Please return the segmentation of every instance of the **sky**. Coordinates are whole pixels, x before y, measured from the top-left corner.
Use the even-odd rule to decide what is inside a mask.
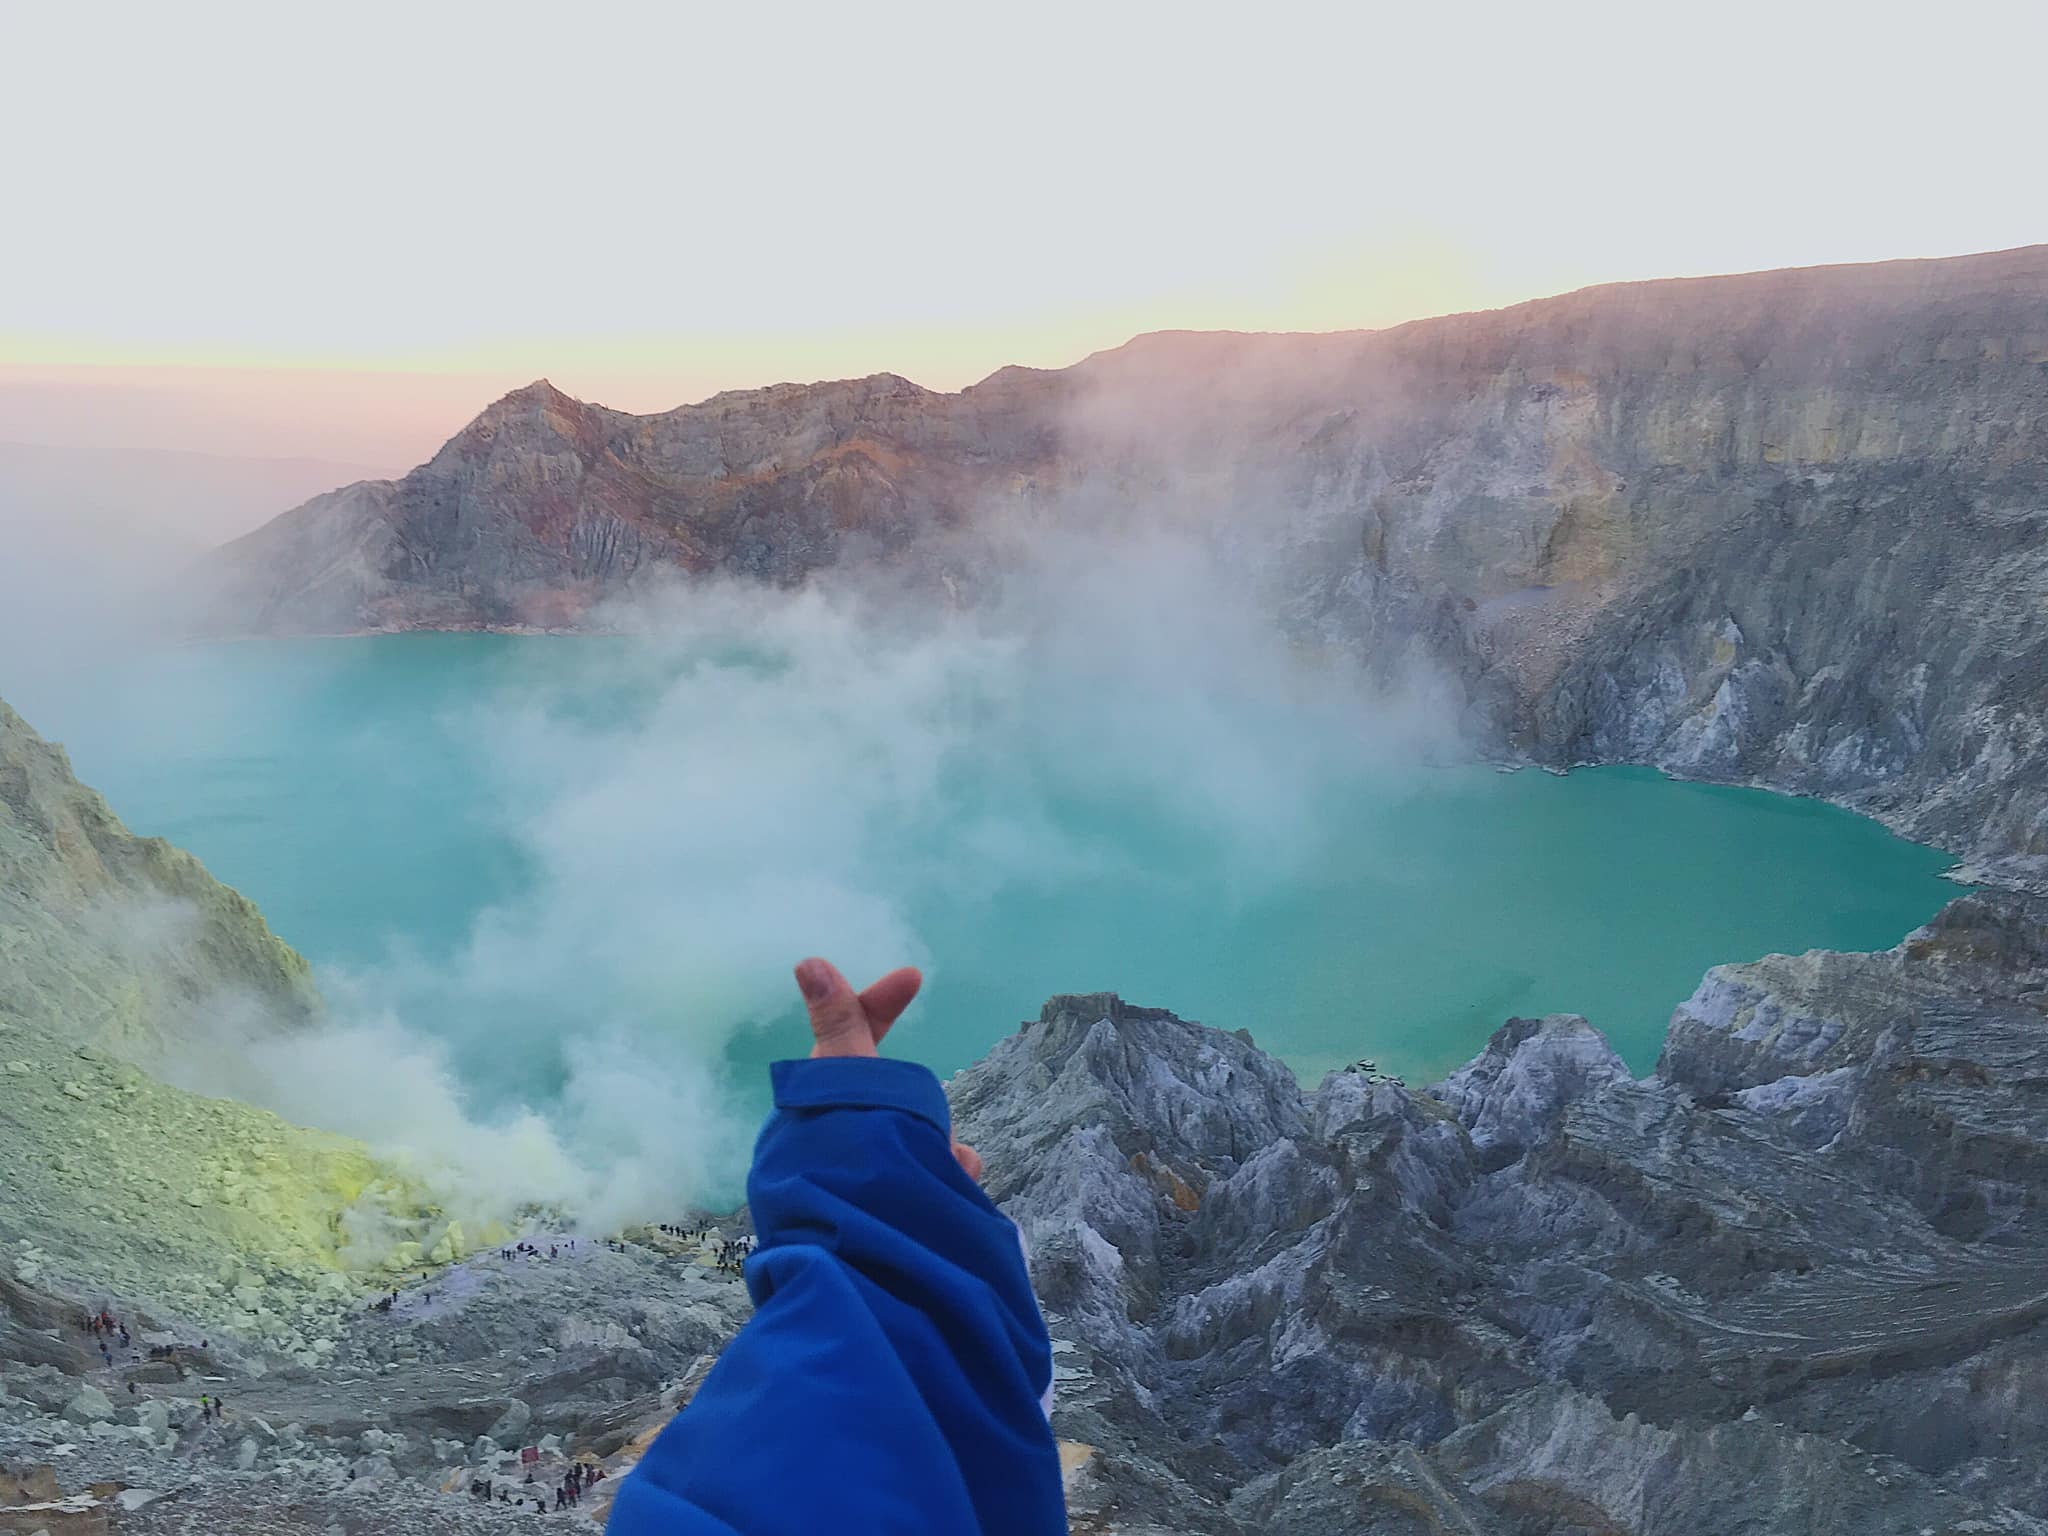
[[[0,0],[0,134],[11,148],[0,227],[0,442],[302,460],[402,473],[501,391],[542,375],[579,396],[643,412],[762,383],[889,372],[954,389],[1011,362],[1057,367],[1152,328],[1366,328],[1618,280],[2004,248],[2045,239],[2037,65],[2048,39],[2048,6],[2029,4],[1356,4],[706,5],[38,5]]]

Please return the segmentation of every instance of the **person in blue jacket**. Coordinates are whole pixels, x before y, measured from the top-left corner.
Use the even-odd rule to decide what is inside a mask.
[[[1053,1536],[1066,1530],[1060,1467],[1048,1420],[1052,1354],[1017,1230],[979,1188],[980,1158],[952,1138],[948,1103],[934,1074],[911,1062],[881,1058],[876,1047],[922,985],[916,969],[898,969],[857,994],[834,965],[813,957],[795,968],[815,1039],[810,1059],[771,1065],[774,1108],[756,1143],[747,1191],[759,1243],[744,1272],[756,1310],[684,1409],[668,1424],[620,1487],[607,1530],[616,1536],[811,1536],[837,1532],[921,1536]]]

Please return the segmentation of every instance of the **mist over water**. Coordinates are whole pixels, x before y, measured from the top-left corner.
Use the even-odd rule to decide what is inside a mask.
[[[1889,946],[1947,898],[1943,858],[1823,806],[1614,770],[1556,778],[1459,766],[1426,678],[1394,694],[1371,688],[1348,661],[1290,647],[1214,563],[1185,545],[1057,542],[973,611],[856,593],[692,586],[613,614],[621,634],[572,640],[450,635],[227,646],[165,653],[11,691],[134,827],[191,846],[315,961],[335,1024],[314,1040],[251,1043],[231,1016],[193,1021],[184,1077],[413,1154],[487,1200],[562,1199],[601,1219],[670,1215],[693,1200],[732,1199],[761,1097],[759,1062],[805,1049],[788,966],[807,952],[831,955],[860,983],[901,962],[925,966],[928,990],[890,1042],[945,1073],[969,1063],[1055,991],[1109,989],[1255,1036],[1309,1076],[1363,1055],[1419,1081],[1465,1060],[1509,1013],[1581,1010],[1647,1070],[1669,1014],[1708,965],[1782,949]]]

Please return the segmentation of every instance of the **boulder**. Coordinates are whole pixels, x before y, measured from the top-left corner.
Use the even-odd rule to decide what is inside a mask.
[[[62,1415],[67,1420],[75,1424],[88,1425],[112,1421],[115,1415],[114,1405],[105,1392],[88,1382],[81,1386],[65,1404]]]
[[[532,1420],[532,1410],[525,1400],[514,1398],[486,1434],[497,1446],[507,1449],[516,1449],[525,1443],[524,1438]]]

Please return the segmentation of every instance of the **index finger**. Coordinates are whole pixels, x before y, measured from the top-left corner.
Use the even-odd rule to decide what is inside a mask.
[[[873,1040],[878,1044],[919,991],[922,983],[921,972],[914,967],[901,967],[880,978],[859,994],[859,999],[871,1029]]]

